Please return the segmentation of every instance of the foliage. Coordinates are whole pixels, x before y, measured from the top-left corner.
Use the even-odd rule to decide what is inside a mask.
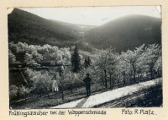
[[[23,58],[23,62],[27,65],[34,66],[32,67],[28,67],[23,71],[28,83],[29,84],[25,86],[21,85],[16,86],[15,84],[10,86],[10,100],[12,100],[19,96],[26,98],[27,95],[32,94],[36,94],[41,96],[43,94],[48,94],[48,97],[50,97],[50,93],[52,89],[53,80],[57,81],[59,87],[63,87],[64,90],[71,90],[71,93],[73,93],[73,89],[84,85],[82,80],[85,78],[87,73],[89,73],[92,79],[92,83],[95,86],[100,86],[108,88],[113,88],[117,86],[123,86],[150,79],[150,78],[161,77],[162,71],[162,64],[161,47],[157,44],[152,44],[147,46],[143,45],[139,46],[134,50],[128,50],[125,52],[118,53],[111,47],[104,50],[97,50],[92,57],[88,57],[86,58],[79,54],[77,46],[74,48],[73,55],[69,48],[59,48],[56,46],[52,46],[47,44],[42,46],[36,45],[29,45],[25,43],[19,42],[15,44],[12,42],[9,43],[9,61],[11,64],[19,62],[21,63],[21,58]],[[65,65],[63,70],[62,68],[62,72],[60,75],[60,68],[56,65],[61,65]],[[73,72],[71,66],[65,66],[71,64],[72,62]],[[84,63],[84,67],[81,66],[81,63]],[[19,56],[20,52],[23,57]],[[34,69],[35,68],[41,68],[43,69]],[[57,76],[53,79],[54,75]],[[44,63],[48,63],[45,66]],[[44,70],[43,67],[47,67]]]
[[[74,49],[74,52],[71,57],[72,70],[74,73],[78,73],[79,72],[81,68],[81,64],[80,61],[81,59],[78,52],[78,49],[77,44]]]
[[[9,62],[11,63],[15,63],[16,61],[16,56],[11,52],[13,51],[9,50]]]
[[[60,48],[60,50],[57,46],[53,46],[46,44],[42,46],[36,45],[29,45],[25,43],[19,42],[15,44],[12,42],[10,42],[9,45],[9,49],[10,49],[9,53],[10,63],[15,62],[22,62],[22,61],[28,65],[36,66],[40,66],[40,64],[44,63],[48,63],[53,65],[58,64],[70,64],[71,54],[70,49],[68,48]]]
[[[85,57],[84,64],[85,69],[86,68],[90,66],[91,64],[91,60],[89,56],[87,59]]]
[[[127,52],[122,52],[121,54],[115,53],[115,51],[111,48],[104,50],[99,51],[99,55],[97,56],[95,65],[98,67],[97,74],[103,75],[101,78],[105,79],[105,86],[107,81],[108,76],[109,76],[109,80],[115,84],[115,82],[122,82],[124,85],[128,83],[135,82],[139,82],[144,79],[146,79],[149,73],[152,77],[149,77],[152,79],[154,76],[154,70],[156,75],[157,73],[158,75],[154,77],[161,76],[161,50],[159,45],[157,44],[153,44],[146,46],[144,44],[142,45],[136,48],[136,49],[132,51],[133,50],[127,50]],[[113,81],[110,80],[112,79]]]
[[[140,59],[141,54],[142,55],[144,47],[146,46],[144,44],[142,45],[141,46],[136,48],[134,51],[128,50],[128,51],[124,53],[123,51],[122,54],[123,57],[121,58],[128,63],[129,63],[130,67],[131,66],[133,73],[133,79],[135,82],[136,73],[138,69],[139,60],[141,63],[142,61]]]
[[[30,91],[30,89],[22,85],[18,88],[18,93],[19,97],[24,97],[26,101],[26,97],[27,95]]]
[[[41,72],[43,73],[38,73],[37,75],[32,78],[34,83],[33,84],[33,90],[31,91],[33,91],[37,94],[49,93],[47,92],[51,91],[52,86],[52,82],[51,77],[48,72]]]
[[[149,46],[145,48],[145,51],[143,55],[144,59],[144,61],[146,64],[149,70],[151,75],[151,79],[153,79],[154,76],[153,75],[154,67],[156,63],[156,61],[159,62],[157,61],[161,55],[161,49],[159,45],[157,44],[152,44],[150,45]],[[160,63],[161,65],[161,60]]]
[[[19,88],[15,85],[11,85],[9,88],[9,96],[10,100],[11,100],[17,97],[18,89]]]

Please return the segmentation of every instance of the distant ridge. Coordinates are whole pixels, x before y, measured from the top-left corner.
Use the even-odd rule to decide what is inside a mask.
[[[128,15],[130,16],[125,16],[111,21],[105,24],[90,30],[85,34],[86,41],[90,44],[97,48],[105,49],[106,48],[111,46],[115,48],[116,48],[117,51],[124,51],[128,49],[134,49],[134,48],[143,44],[149,44],[156,43],[161,44],[161,19],[153,17],[141,15]]]

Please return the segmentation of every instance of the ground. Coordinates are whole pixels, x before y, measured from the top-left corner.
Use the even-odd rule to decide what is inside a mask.
[[[106,89],[105,90],[102,86],[98,86],[92,87],[97,89],[92,89],[92,93],[91,96],[87,97],[86,98],[85,87],[78,88],[73,90],[73,94],[69,91],[64,91],[64,95],[65,99],[63,101],[61,98],[61,93],[50,93],[50,97],[49,99],[47,95],[44,95],[40,98],[39,96],[35,96],[34,99],[32,96],[25,101],[26,100],[21,100],[10,103],[10,108],[15,109],[28,109],[55,108],[78,108],[87,107],[85,108],[92,107],[106,108],[121,107],[136,107],[134,106],[141,107],[158,107],[162,106],[162,78],[152,80],[148,81],[131,85],[124,87],[113,88],[112,90]],[[96,88],[98,87],[99,89]]]
[[[50,108],[80,108],[85,107],[83,108],[96,107],[104,107],[102,108],[111,107],[132,107],[136,106],[141,107],[141,106],[146,107],[158,107],[162,105],[162,94],[161,79],[154,79],[156,80],[152,80],[145,82],[139,83],[137,84],[124,87],[113,90],[108,91],[98,94],[93,95],[89,97],[84,98],[74,101],[60,105],[52,107]]]

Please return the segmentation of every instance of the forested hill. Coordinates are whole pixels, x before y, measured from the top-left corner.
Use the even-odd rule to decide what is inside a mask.
[[[81,35],[85,30],[85,26],[82,26],[71,24],[58,21],[50,20],[45,19],[38,16],[22,10],[18,9],[14,9],[11,14],[8,15],[8,19],[9,37],[9,41],[19,42],[17,41],[25,42],[29,44],[38,45],[42,45],[46,44],[55,45],[61,47],[66,47],[70,45],[72,45],[81,39]],[[90,25],[89,27],[88,25],[86,29],[89,29]]]
[[[139,15],[128,15],[130,16],[125,16],[111,21],[101,26],[97,27],[94,28],[88,31],[85,35],[86,41],[90,44],[97,48],[105,49],[106,48],[110,46],[114,47],[118,51],[125,51],[128,49],[134,49],[134,48],[143,44],[149,44],[156,43],[161,44],[161,19],[147,16]]]
[[[71,24],[63,22],[52,20],[45,19],[38,16],[19,9],[14,9],[12,13],[8,17],[9,39],[9,41],[14,41],[14,43],[21,42],[26,42],[27,44],[38,45],[42,45],[47,44],[60,47],[68,47],[72,46],[78,42],[79,49],[86,51],[90,51],[92,48],[105,49],[111,46],[116,49],[117,52],[125,51],[128,49],[133,49],[143,44],[152,44],[154,43],[161,44],[161,19],[147,16],[139,15],[133,15],[121,17],[111,21],[103,25],[95,27],[96,26],[79,25]]]

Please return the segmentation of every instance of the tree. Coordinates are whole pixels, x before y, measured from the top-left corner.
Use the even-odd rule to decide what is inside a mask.
[[[134,51],[128,50],[126,51],[128,52],[122,52],[122,59],[128,63],[129,63],[132,69],[133,73],[133,79],[135,83],[136,77],[136,76],[139,59],[143,52],[143,50],[145,46],[144,44],[139,47],[137,47]]]
[[[81,67],[80,60],[81,60],[78,52],[78,49],[77,44],[74,49],[74,52],[71,57],[72,70],[74,73],[78,73],[80,71]]]
[[[63,74],[64,76],[64,81],[63,82],[64,86],[68,86],[69,90],[70,88],[71,93],[73,93],[73,89],[75,81],[75,75],[74,74],[76,73],[72,73],[70,69],[66,67],[64,70]]]
[[[127,83],[129,82],[130,83],[129,79],[130,81],[130,71],[132,70],[130,64],[121,58],[124,57],[122,55],[118,55],[117,57],[116,68],[115,72],[117,77],[117,79],[121,79],[123,81],[123,85],[129,84]]]
[[[61,78],[60,82],[61,86],[62,100],[64,100],[64,67],[62,66],[60,66],[59,70],[59,74]]]
[[[33,55],[28,53],[27,52],[24,56],[24,62],[28,65],[35,66],[39,66],[39,65],[36,60],[33,59]]]
[[[98,67],[99,70],[100,68],[100,75],[102,71],[104,72],[104,76],[105,86],[107,89],[107,68],[108,64],[107,61],[108,51],[104,50],[103,50],[99,51],[99,52],[97,60],[97,63],[96,63]]]
[[[47,73],[49,72],[42,71],[42,73],[39,72],[37,73],[36,74],[32,79],[34,79],[33,82],[34,80],[33,87],[33,91],[40,95],[40,98],[42,93],[47,93],[48,95],[48,97],[50,97],[49,94],[49,89],[50,91],[52,87],[52,83],[51,76]]]
[[[106,67],[107,69],[108,74],[109,72],[110,78],[110,88],[112,88],[112,83],[114,85],[115,74],[116,70],[116,64],[117,60],[116,62],[117,59],[117,55],[114,50],[115,49],[110,48],[106,50],[108,51],[107,62],[108,66]],[[113,82],[112,80],[113,78]]]
[[[26,102],[27,96],[27,94],[30,92],[28,87],[27,89],[25,86],[21,85],[18,89],[18,93],[20,97],[24,97],[24,98]]]
[[[160,45],[156,44],[150,44],[152,45],[148,45],[148,47],[146,47],[143,55],[144,61],[148,67],[150,72],[150,78],[153,79],[154,77],[154,67],[156,62],[161,55],[161,49]]]
[[[15,85],[10,85],[9,90],[9,96],[10,100],[12,100],[17,97],[18,89],[19,88]]]
[[[157,77],[158,77],[162,76],[162,59],[160,55],[156,62],[154,68],[157,72]]]
[[[84,63],[84,67],[87,68],[88,66],[87,59],[85,57]]]
[[[88,57],[87,62],[89,67],[91,64],[91,60],[89,56]]]
[[[16,62],[16,56],[11,52],[13,51],[9,50],[9,63],[12,63]]]
[[[113,75],[115,68],[115,61],[116,55],[114,51],[114,49],[110,48],[108,49],[99,51],[99,54],[97,59],[97,63],[98,69],[101,69],[99,70],[104,71],[105,86],[107,89],[107,73],[111,74],[110,75],[110,87],[113,87],[111,86],[112,84],[112,77],[114,77]]]
[[[87,68],[91,65],[91,61],[89,56],[87,59],[85,57],[84,63],[84,67]]]

